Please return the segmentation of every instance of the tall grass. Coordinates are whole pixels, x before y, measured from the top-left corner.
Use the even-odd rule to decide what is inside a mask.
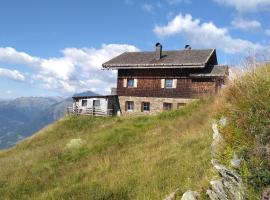
[[[239,79],[234,80],[224,91],[219,99],[219,104],[217,104],[217,112],[219,116],[226,116],[230,122],[222,131],[226,141],[224,149],[220,156],[223,161],[228,164],[233,155],[231,155],[235,152],[243,158],[243,162],[240,172],[247,186],[247,190],[249,199],[258,199],[260,193],[262,189],[270,184],[270,163],[269,152],[267,155],[267,144],[270,144],[270,65],[265,65],[252,70]]]
[[[71,117],[67,117],[48,127],[31,138],[24,141],[11,150],[0,153],[0,199],[33,199],[37,200],[58,199],[89,199],[93,200],[126,199],[162,199],[177,188],[183,193],[187,188],[203,192],[207,186],[213,172],[210,164],[211,122],[212,104],[208,102],[196,102],[178,110],[164,113],[156,116],[144,117],[116,118]]]

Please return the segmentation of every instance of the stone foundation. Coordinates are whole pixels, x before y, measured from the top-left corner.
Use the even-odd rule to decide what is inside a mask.
[[[171,103],[172,105],[172,109],[176,109],[190,102],[195,100],[195,99],[175,98],[166,98],[146,97],[139,97],[123,96],[119,96],[119,101],[122,115],[140,115],[155,114],[163,111],[164,110],[163,105],[165,103]],[[128,101],[133,101],[134,103],[134,107],[133,111],[128,111],[126,107],[126,102]],[[150,111],[143,111],[142,108],[142,103],[145,102],[149,102],[150,104]]]

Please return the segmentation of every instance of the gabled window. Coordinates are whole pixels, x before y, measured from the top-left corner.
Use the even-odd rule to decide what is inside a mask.
[[[146,111],[144,112],[146,112],[150,111],[150,103],[148,102],[142,102],[142,112]]]
[[[81,105],[82,107],[86,107],[87,105],[87,100],[82,100],[82,104]]]
[[[133,111],[134,109],[134,102],[132,101],[127,101],[126,104],[126,110],[129,111]]]

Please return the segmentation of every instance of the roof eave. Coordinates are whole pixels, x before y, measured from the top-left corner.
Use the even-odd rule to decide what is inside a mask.
[[[203,68],[205,67],[205,63],[195,63],[193,64],[128,64],[130,65],[125,64],[121,64],[113,65],[109,64],[107,65],[103,65],[103,68],[106,69],[127,69],[136,68],[134,69],[143,68],[148,68],[146,67],[153,68]]]
[[[222,77],[222,78],[227,76],[223,74],[190,74],[189,77],[193,77],[197,78],[202,77]]]

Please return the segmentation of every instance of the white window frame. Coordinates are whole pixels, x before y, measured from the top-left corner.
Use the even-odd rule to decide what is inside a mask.
[[[126,101],[126,108],[128,112],[130,112],[134,111],[134,101]]]

